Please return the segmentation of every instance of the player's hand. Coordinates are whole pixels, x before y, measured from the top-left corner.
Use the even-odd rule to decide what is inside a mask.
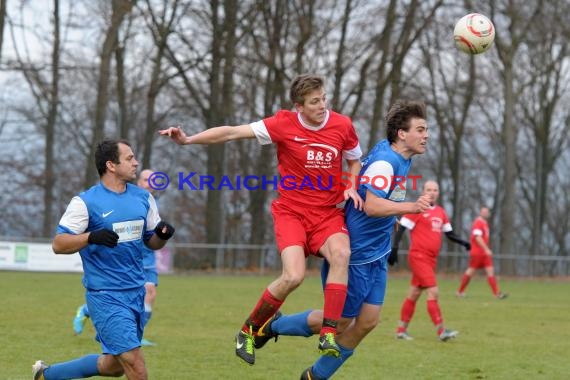
[[[429,208],[431,207],[431,203],[432,197],[428,195],[421,195],[414,204],[415,209],[414,213],[421,213],[425,211]]]
[[[170,127],[166,129],[162,130],[159,131],[160,136],[161,135],[170,137],[173,141],[180,145],[182,145],[186,144],[187,135],[185,133],[180,126],[175,126],[177,127]]]
[[[391,267],[392,266],[398,262],[398,247],[392,247],[391,252],[388,258],[388,263]]]
[[[355,189],[351,188],[344,190],[344,199],[346,202],[349,198],[353,200],[354,204],[354,208],[359,209],[357,210],[362,210],[364,205],[364,201],[363,200]]]
[[[472,250],[471,249],[471,244],[468,242],[467,241],[464,245],[464,248],[468,251]]]
[[[170,239],[173,235],[175,231],[174,227],[168,223],[163,221],[160,221],[157,225],[154,230],[155,234],[162,240],[166,240]]]
[[[101,229],[99,230],[90,232],[88,238],[88,243],[91,244],[104,245],[104,246],[112,248],[117,246],[119,237],[118,234],[111,230],[105,229]]]

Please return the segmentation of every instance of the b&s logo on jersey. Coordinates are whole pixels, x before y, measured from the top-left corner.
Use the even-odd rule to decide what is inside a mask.
[[[308,168],[319,168],[328,169],[332,168],[332,161],[337,158],[339,153],[337,149],[329,145],[316,143],[307,144],[302,147],[308,147],[323,148],[318,150],[309,148],[307,151],[307,161],[305,167]]]
[[[119,243],[137,240],[141,239],[143,231],[144,225],[144,220],[134,220],[132,221],[128,221],[117,223],[113,223],[113,231],[119,235]]]

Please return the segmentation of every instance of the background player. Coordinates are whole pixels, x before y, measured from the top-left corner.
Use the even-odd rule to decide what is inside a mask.
[[[398,339],[412,340],[407,332],[407,328],[414,314],[417,301],[423,292],[427,293],[426,300],[427,310],[434,325],[438,336],[441,341],[445,341],[456,336],[458,331],[449,330],[445,328],[438,301],[439,291],[435,273],[437,265],[437,259],[442,243],[442,234],[445,233],[446,237],[452,241],[462,245],[469,251],[470,244],[456,236],[453,231],[447,215],[444,209],[436,203],[439,197],[439,185],[434,181],[426,181],[423,186],[422,194],[430,198],[430,207],[420,214],[405,214],[400,221],[400,227],[396,234],[391,255],[397,257],[399,241],[406,230],[410,230],[411,242],[408,258],[409,265],[412,272],[411,284],[406,298],[401,306],[401,315],[396,335]]]
[[[504,299],[509,295],[500,291],[495,277],[492,257],[493,253],[489,244],[490,237],[488,221],[490,217],[490,211],[488,207],[481,207],[479,216],[473,222],[471,230],[471,246],[469,266],[463,276],[459,288],[457,292],[457,296],[462,297],[466,294],[464,292],[472,276],[477,269],[484,269],[487,276],[488,283],[491,288],[493,295],[499,299]]]

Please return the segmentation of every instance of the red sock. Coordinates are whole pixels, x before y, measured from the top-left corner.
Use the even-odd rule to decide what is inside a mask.
[[[487,279],[490,286],[494,295],[496,296],[499,293],[498,288],[496,280],[497,279],[493,276],[489,276]]]
[[[440,308],[436,299],[430,299],[432,300],[427,300],[427,310],[429,314],[434,325],[439,328],[443,329],[443,321]],[[442,331],[438,331],[438,335],[440,332]]]
[[[345,302],[347,293],[347,285],[338,283],[326,283],[324,291],[324,300],[323,325],[320,334],[321,336],[327,333],[331,333],[336,334],[336,324],[341,317]]]
[[[257,332],[259,328],[277,312],[284,301],[276,299],[269,291],[270,290],[266,289],[265,290],[261,297],[258,301],[251,314],[242,327],[242,331],[249,333],[251,325],[253,332]]]
[[[460,287],[458,291],[459,293],[463,293],[469,282],[471,278],[470,276],[464,274],[461,281]]]
[[[404,332],[406,331],[407,326],[411,320],[414,314],[415,310],[416,302],[408,298],[406,298],[402,304],[401,313],[401,318],[400,316],[401,323],[399,327],[398,325],[397,333]]]

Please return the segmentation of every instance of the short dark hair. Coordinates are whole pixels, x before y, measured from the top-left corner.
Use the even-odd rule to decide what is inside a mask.
[[[120,163],[119,158],[119,144],[121,143],[126,145],[130,147],[130,143],[128,141],[121,139],[122,140],[105,139],[98,144],[95,153],[95,162],[96,166],[99,176],[101,176],[105,173],[107,169],[106,165],[107,161],[110,161],[117,164]]]
[[[291,84],[290,89],[290,99],[293,105],[298,104],[304,104],[304,97],[309,93],[315,90],[319,89],[324,88],[324,80],[322,77],[312,74],[301,74],[294,78]]]
[[[387,138],[390,143],[394,143],[397,139],[398,131],[401,129],[408,131],[410,127],[409,121],[413,118],[426,119],[426,108],[425,103],[419,101],[397,100],[392,106],[386,115],[385,120],[387,131]]]

